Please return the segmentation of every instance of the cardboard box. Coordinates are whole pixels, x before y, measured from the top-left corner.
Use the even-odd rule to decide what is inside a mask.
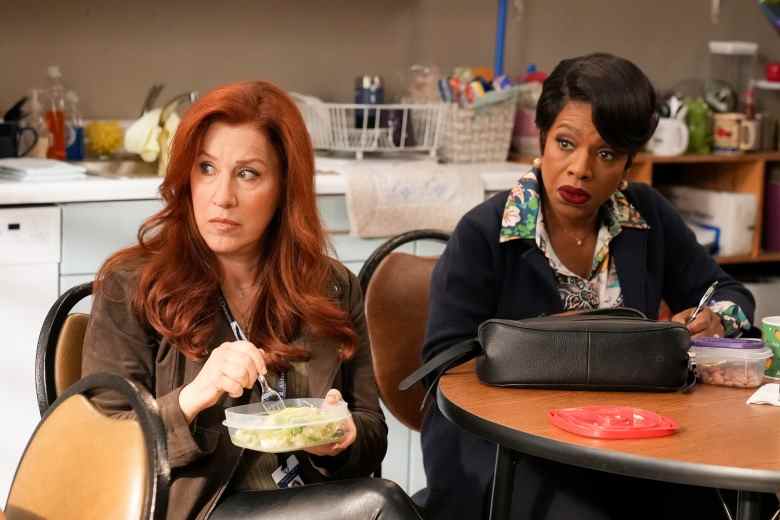
[[[757,202],[754,194],[739,193],[700,189],[683,186],[665,186],[662,191],[677,209],[683,218],[697,235],[697,240],[706,247],[710,242],[711,253],[726,256],[750,254],[752,249],[757,209]]]

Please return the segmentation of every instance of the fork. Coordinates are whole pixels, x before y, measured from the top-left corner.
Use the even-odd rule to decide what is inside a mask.
[[[286,407],[280,394],[267,383],[265,376],[259,374],[257,380],[262,390],[260,402],[266,412],[269,413],[280,411],[285,409]]]
[[[261,388],[261,397],[260,402],[266,412],[269,413],[284,410],[286,407],[280,394],[269,385],[264,375],[259,374],[257,380]],[[246,341],[247,338],[237,321],[233,319],[229,323],[236,339]]]

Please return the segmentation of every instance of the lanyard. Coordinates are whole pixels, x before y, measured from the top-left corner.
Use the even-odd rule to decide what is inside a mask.
[[[234,335],[237,341],[248,341],[247,337],[241,328],[239,323],[233,316],[224,297],[220,296],[220,305]],[[278,393],[281,395],[282,399],[286,399],[286,391],[287,387],[286,376],[286,372],[282,371],[279,373],[278,386]],[[262,390],[259,391],[262,395]],[[257,382],[255,384],[257,387]]]

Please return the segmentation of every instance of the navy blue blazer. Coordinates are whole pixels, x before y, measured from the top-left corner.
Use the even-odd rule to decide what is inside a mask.
[[[519,319],[564,311],[554,273],[534,240],[522,239],[499,243],[499,235],[508,190],[496,195],[468,212],[458,224],[433,272],[428,323],[423,355],[425,361],[456,343],[474,336],[480,323],[489,318]],[[716,279],[720,282],[713,298],[737,303],[752,322],[755,305],[753,297],[747,289],[724,272],[713,259],[696,241],[695,237],[669,202],[650,186],[637,183],[629,186],[623,193],[649,225],[649,229],[623,228],[610,244],[624,299],[624,306],[639,309],[651,318],[657,318],[661,299],[665,300],[674,313],[695,306],[709,285]],[[436,518],[481,518],[494,465],[495,446],[464,432],[444,418],[434,404],[425,418],[422,431],[422,445],[429,490],[428,511]]]

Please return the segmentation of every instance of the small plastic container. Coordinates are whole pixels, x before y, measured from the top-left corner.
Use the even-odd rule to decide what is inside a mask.
[[[771,351],[758,339],[736,339],[707,337],[694,339],[690,351],[695,357],[699,380],[703,383],[743,388],[752,388],[760,386],[763,381],[765,368],[772,355]]]
[[[225,409],[226,420],[222,424],[228,427],[230,437],[233,444],[240,447],[268,453],[277,453],[295,451],[305,448],[340,441],[344,434],[342,424],[350,415],[347,404],[342,401],[333,405],[325,403],[324,399],[308,398],[304,399],[284,399],[286,409],[278,412],[267,413],[260,402]]]

